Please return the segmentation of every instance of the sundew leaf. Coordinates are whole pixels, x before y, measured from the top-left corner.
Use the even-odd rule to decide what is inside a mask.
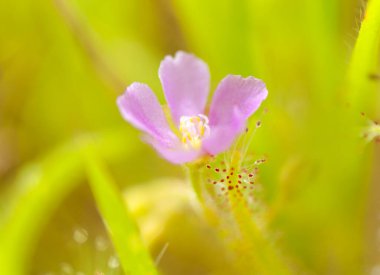
[[[130,152],[136,147],[132,142],[125,146],[126,132],[122,131],[115,131],[108,133],[83,137],[79,140],[72,141],[60,147],[38,160],[27,165],[19,170],[11,187],[1,199],[0,234],[0,274],[10,274],[14,275],[25,274],[31,254],[41,231],[55,210],[63,200],[78,184],[83,175],[83,164],[82,151],[84,146],[94,148],[94,150],[108,161],[113,161]]]
[[[84,151],[86,161],[86,165],[90,186],[96,201],[97,206],[112,240],[119,257],[120,262],[126,274],[140,274],[144,275],[151,274],[158,274],[156,269],[147,249],[141,239],[135,223],[128,213],[120,191],[117,188],[100,160],[90,147]]]

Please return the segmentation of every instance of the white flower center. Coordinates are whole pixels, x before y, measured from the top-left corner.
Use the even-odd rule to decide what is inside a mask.
[[[200,148],[202,143],[202,139],[206,137],[210,134],[210,129],[208,124],[209,122],[208,117],[202,114],[195,116],[181,116],[179,129],[182,136],[181,141],[186,146],[194,148]]]

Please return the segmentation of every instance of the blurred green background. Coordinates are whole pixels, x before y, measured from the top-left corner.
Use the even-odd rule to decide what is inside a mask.
[[[263,107],[268,110],[265,115],[257,114],[264,124],[255,135],[251,150],[257,156],[266,155],[269,161],[261,168],[262,201],[265,218],[251,217],[259,224],[263,223],[264,246],[273,248],[284,261],[288,274],[380,274],[380,189],[379,172],[380,152],[378,144],[366,141],[362,134],[373,135],[373,121],[379,118],[378,103],[379,81],[379,39],[370,42],[377,55],[368,55],[372,63],[361,83],[361,71],[354,68],[363,58],[351,62],[351,56],[366,8],[366,1],[354,0],[119,0],[64,0],[38,1],[0,1],[0,218],[0,264],[4,270],[1,274],[83,274],[123,274],[94,200],[83,160],[83,148],[91,148],[101,159],[110,176],[129,201],[138,200],[129,207],[138,221],[143,237],[162,274],[279,274],[273,266],[277,263],[260,254],[261,243],[251,244],[256,253],[246,263],[237,261],[247,256],[240,244],[234,247],[226,243],[222,234],[197,214],[184,194],[191,192],[186,187],[182,168],[170,165],[139,139],[139,133],[121,118],[115,102],[126,86],[135,81],[148,83],[164,104],[157,72],[160,60],[166,55],[182,50],[194,53],[208,63],[212,78],[212,91],[226,74],[252,75],[265,80],[270,94]],[[359,97],[366,97],[366,103],[356,106]]]

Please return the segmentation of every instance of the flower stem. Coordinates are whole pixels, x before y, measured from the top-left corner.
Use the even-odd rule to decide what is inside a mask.
[[[199,165],[190,165],[188,166],[187,167],[188,177],[195,193],[198,200],[202,203],[202,181],[200,169]]]
[[[374,97],[378,95],[372,92],[376,89],[378,78],[379,55],[380,35],[380,0],[370,0],[367,6],[366,12],[362,22],[359,34],[354,48],[348,73],[348,99],[350,103],[360,111],[373,112],[376,107],[376,98]]]

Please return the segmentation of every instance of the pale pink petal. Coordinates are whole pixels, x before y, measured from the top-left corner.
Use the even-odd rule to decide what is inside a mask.
[[[215,155],[228,149],[232,144],[237,136],[244,130],[247,119],[258,109],[262,102],[267,96],[268,93],[264,83],[260,80],[253,77],[242,78],[241,76],[237,76],[229,75],[222,80],[216,89],[210,108],[209,118],[210,132],[210,136],[204,140],[203,147],[208,153]]]
[[[146,136],[144,140],[155,148],[162,157],[171,162],[175,164],[181,164],[193,161],[197,159],[203,155],[204,153],[200,150],[185,148],[179,141],[170,145],[171,146],[167,146],[150,137]]]
[[[143,131],[150,136],[163,144],[172,144],[177,138],[171,130],[169,126],[163,111],[155,95],[147,85],[139,83],[134,83],[126,89],[124,94],[118,97],[117,103],[121,113],[125,119],[137,128]]]
[[[159,70],[159,75],[167,102],[171,110],[172,117],[177,126],[182,115],[191,116],[204,113],[204,111],[209,91],[210,76],[207,64],[193,55],[179,51],[176,53],[175,57],[168,56],[161,62]]]
[[[210,126],[210,136],[203,140],[203,148],[208,154],[212,155],[216,155],[230,148],[237,136],[245,129],[245,125],[246,119],[243,118],[236,109],[232,114],[232,117],[228,124],[222,124]]]

